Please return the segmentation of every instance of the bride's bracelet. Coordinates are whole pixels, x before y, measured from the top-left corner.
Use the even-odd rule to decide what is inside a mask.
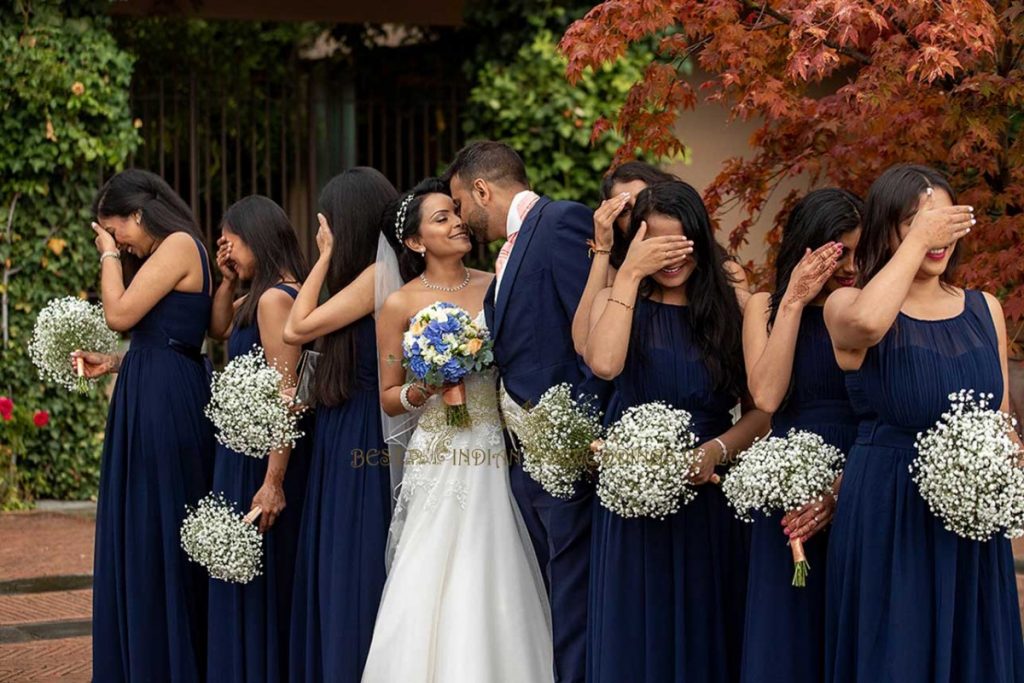
[[[417,406],[411,403],[408,397],[408,393],[410,389],[414,388],[415,384],[410,382],[403,385],[399,396],[401,404],[406,411],[411,413],[421,410],[423,406]]]

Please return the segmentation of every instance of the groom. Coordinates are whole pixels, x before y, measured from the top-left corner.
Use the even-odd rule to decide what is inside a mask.
[[[571,334],[572,320],[589,274],[588,241],[593,235],[592,211],[581,204],[538,196],[529,189],[525,166],[517,152],[503,143],[482,140],[462,148],[445,174],[462,221],[485,243],[505,239],[495,264],[496,278],[485,298],[486,321],[494,341],[494,353],[503,389],[503,404],[506,414],[524,405],[535,405],[548,387],[567,382],[580,393],[601,395],[607,388],[589,372],[575,352]],[[513,457],[510,466],[511,487],[528,528],[549,593],[552,612],[556,683],[582,683],[585,678],[588,576],[593,489],[581,485],[570,500],[557,499],[546,493]]]

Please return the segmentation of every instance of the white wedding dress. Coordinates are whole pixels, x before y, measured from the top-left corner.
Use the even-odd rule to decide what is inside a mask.
[[[447,427],[444,403],[438,395],[431,397],[409,442],[400,489],[391,528],[390,551],[393,555],[362,679],[363,683],[540,683],[553,681],[551,622],[545,588],[526,527],[511,491],[493,371],[466,378],[467,403],[472,425],[462,429]]]

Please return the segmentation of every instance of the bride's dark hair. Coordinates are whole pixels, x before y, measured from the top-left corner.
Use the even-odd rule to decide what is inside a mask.
[[[387,239],[398,255],[399,265],[402,279],[407,282],[425,272],[425,258],[405,245],[405,240],[418,235],[422,218],[422,204],[425,197],[431,194],[442,194],[449,195],[448,187],[440,178],[430,177],[421,181],[409,191],[401,195],[387,206],[384,213],[382,228]]]

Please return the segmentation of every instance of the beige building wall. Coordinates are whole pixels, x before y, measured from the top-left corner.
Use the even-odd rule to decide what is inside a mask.
[[[760,121],[728,121],[728,109],[718,104],[700,103],[694,110],[682,112],[676,126],[677,136],[688,147],[688,162],[673,163],[665,167],[703,192],[720,171],[724,161],[731,157],[752,157],[749,141]],[[767,251],[764,239],[781,207],[782,200],[793,188],[805,193],[811,188],[810,179],[805,176],[782,182],[767,203],[758,221],[748,234],[747,243],[738,252],[742,261],[763,262]],[[743,217],[736,207],[731,206],[728,211],[718,216],[720,223],[720,241],[726,244],[730,232]],[[811,94],[820,95],[834,91],[846,81],[843,77],[838,76],[815,87]],[[698,72],[686,78],[695,90],[709,77],[706,73]]]
[[[688,148],[688,161],[666,165],[667,169],[703,192],[719,173],[724,161],[732,157],[748,157],[752,156],[749,141],[758,124],[752,121],[727,121],[728,113],[721,105],[702,103],[695,110],[683,112],[677,124],[677,135]],[[747,236],[747,243],[737,253],[742,261],[752,260],[759,263],[764,260],[767,250],[764,239],[781,207],[782,199],[794,188],[805,192],[809,187],[809,179],[803,178],[785,180],[769,199],[759,219]],[[719,215],[720,227],[719,241],[725,244],[731,231],[744,216],[738,207],[731,204],[729,209]]]

